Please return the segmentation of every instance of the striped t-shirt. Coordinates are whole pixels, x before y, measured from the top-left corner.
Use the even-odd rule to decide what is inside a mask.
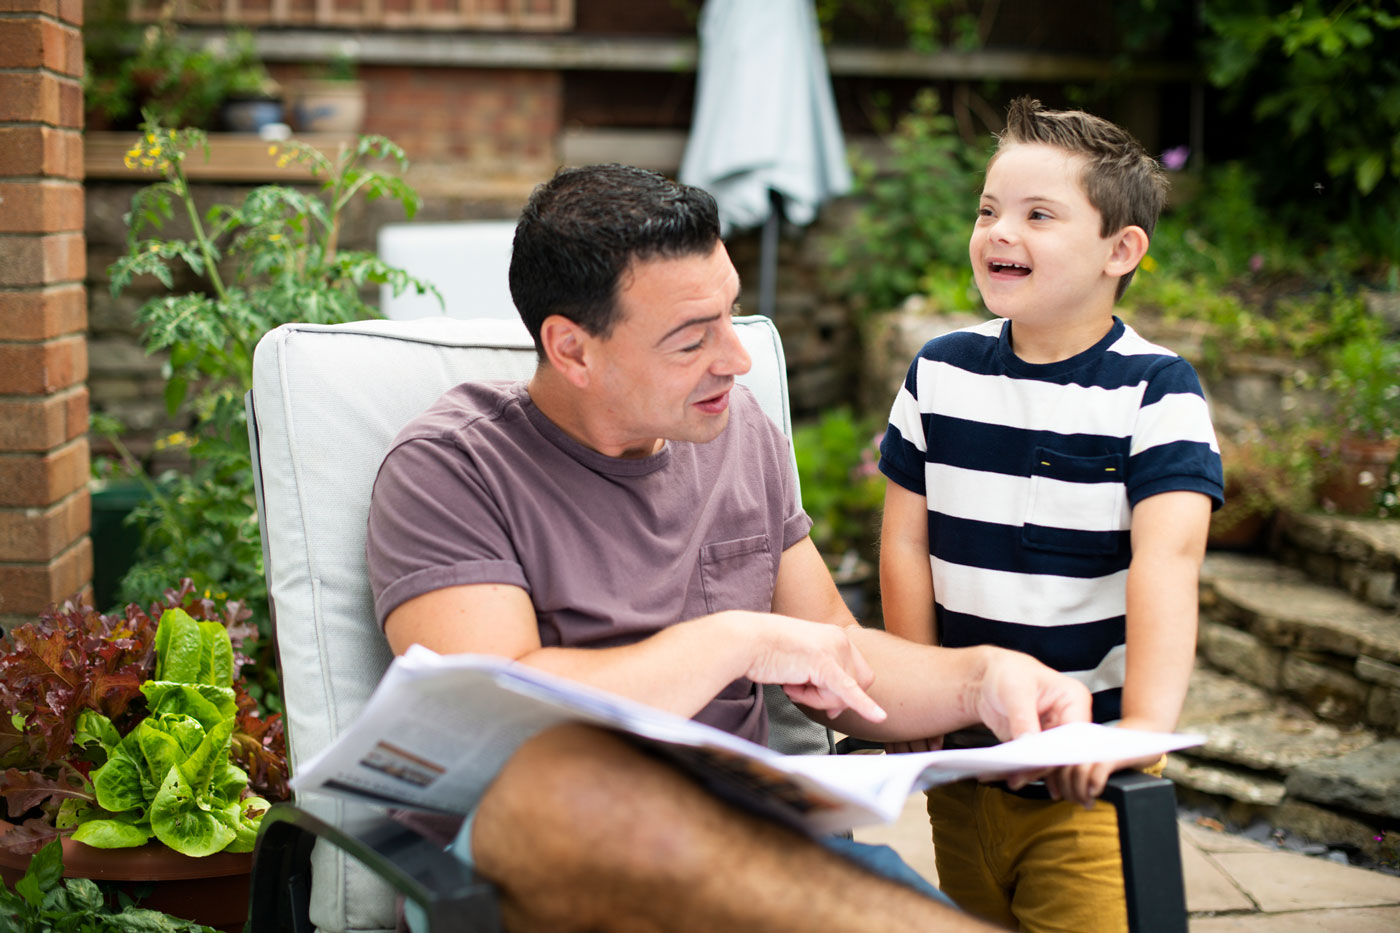
[[[1170,351],[1147,342],[1116,317],[1109,333],[1091,348],[1071,358],[1050,364],[1027,364],[1011,351],[1010,322],[999,319],[930,340],[914,361],[895,400],[881,451],[880,470],[893,481],[927,498],[929,543],[938,641],[951,647],[991,644],[1022,651],[1083,682],[1093,694],[1095,722],[1118,720],[1125,669],[1125,610],[1132,506],[1153,494],[1184,489],[1208,495],[1216,508],[1224,500],[1221,462],[1204,395],[1192,365]]]

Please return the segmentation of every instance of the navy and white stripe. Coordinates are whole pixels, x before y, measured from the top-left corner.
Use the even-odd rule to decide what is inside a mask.
[[[1220,458],[1203,392],[1190,364],[1165,348],[1149,343],[1115,317],[1111,331],[1093,347],[1067,360],[1043,365],[1025,363],[1011,351],[1010,323],[999,319],[932,340],[919,352],[895,401],[881,451],[880,469],[893,481],[928,498],[930,555],[940,643],[954,647],[988,643],[1023,651],[1084,682],[1094,694],[1094,719],[1101,722],[1118,718],[1124,673],[1125,583],[1131,557],[1130,528],[1132,505],[1161,491],[1190,490],[1207,494],[1218,508],[1224,490]]]

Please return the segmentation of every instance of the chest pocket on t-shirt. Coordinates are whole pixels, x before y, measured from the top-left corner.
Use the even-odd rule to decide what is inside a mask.
[[[1088,456],[1071,455],[1046,447],[1037,447],[1035,452],[1021,543],[1036,549],[1071,554],[1100,555],[1112,553],[1119,548],[1124,491],[1124,458],[1118,453]]]
[[[767,535],[756,535],[748,537],[702,545],[700,552],[700,573],[707,613],[736,609],[767,611],[771,608],[774,580],[773,564]]]

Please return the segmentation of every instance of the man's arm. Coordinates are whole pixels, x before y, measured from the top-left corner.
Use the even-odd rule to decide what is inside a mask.
[[[1090,696],[1081,683],[1054,671],[1025,654],[992,647],[951,649],[915,643],[880,631],[859,626],[847,611],[815,546],[806,538],[783,552],[773,606],[775,612],[839,625],[874,671],[874,681],[866,689],[889,715],[882,723],[863,718],[856,707],[829,721],[832,726],[848,734],[877,741],[896,742],[941,734],[981,722],[1005,739],[1068,722],[1089,720]],[[810,707],[811,685],[778,679],[795,702]]]
[[[759,683],[805,683],[804,701],[819,709],[838,713],[850,707],[866,718],[881,719],[884,713],[863,691],[873,674],[842,628],[769,613],[726,611],[679,623],[631,645],[611,648],[542,647],[533,606],[525,590],[509,585],[479,584],[440,588],[407,601],[389,613],[384,628],[392,650],[400,654],[415,642],[440,653],[477,653],[498,655],[687,717],[694,715],[733,681],[744,677]],[[828,574],[825,584],[836,592]]]
[[[1176,726],[1194,662],[1198,617],[1198,582],[1209,527],[1211,500],[1206,495],[1191,491],[1174,491],[1151,496],[1134,506],[1131,527],[1132,556],[1126,586],[1126,668],[1120,727],[1170,733]],[[1156,759],[1078,766],[1058,772],[1050,782],[1054,791],[1079,800],[1097,797],[1109,775],[1119,768],[1149,765]]]

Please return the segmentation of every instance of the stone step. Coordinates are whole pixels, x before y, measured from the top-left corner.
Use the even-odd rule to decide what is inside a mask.
[[[1261,819],[1315,843],[1350,846],[1376,862],[1394,862],[1400,855],[1400,836],[1391,831],[1400,819],[1400,739],[1381,739],[1373,730],[1324,722],[1300,704],[1279,698],[1254,685],[1200,663],[1193,673],[1178,731],[1204,734],[1205,744],[1170,755],[1165,774],[1176,782],[1183,798],[1204,796],[1217,801],[1226,817],[1243,825]]]
[[[1272,693],[1294,699],[1320,718],[1338,724],[1363,723],[1390,734],[1400,732],[1400,614],[1365,604],[1334,588],[1314,581],[1301,571],[1266,558],[1223,552],[1208,553],[1201,575],[1201,623],[1198,654],[1212,666]]]
[[[1270,537],[1269,550],[1272,556],[1303,571],[1316,581],[1342,589],[1358,599],[1378,608],[1395,611],[1400,605],[1400,519],[1367,519],[1317,513],[1287,513],[1279,516]]]

